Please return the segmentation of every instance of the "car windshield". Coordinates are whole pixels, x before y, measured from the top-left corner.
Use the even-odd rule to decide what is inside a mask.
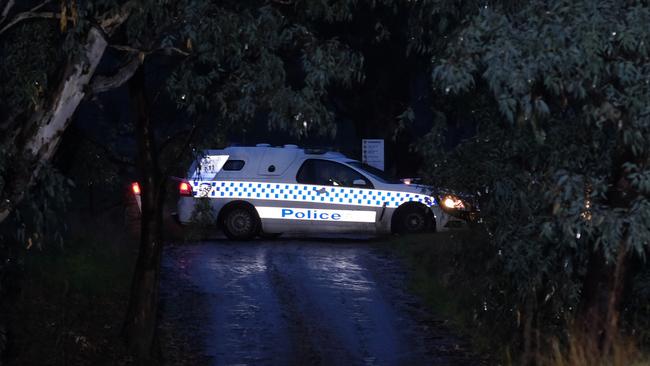
[[[367,164],[356,161],[348,161],[347,164],[356,168],[370,175],[381,182],[389,184],[398,184],[403,182],[395,178],[383,171]]]

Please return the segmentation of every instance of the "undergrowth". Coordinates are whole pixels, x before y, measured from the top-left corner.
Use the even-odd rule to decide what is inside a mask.
[[[410,269],[411,275],[410,286],[435,313],[446,318],[460,334],[469,339],[476,351],[485,355],[499,365],[521,365],[523,325],[513,299],[509,298],[508,286],[512,286],[499,272],[499,267],[495,263],[499,256],[480,229],[390,237],[384,244],[399,255]],[[639,333],[634,337],[621,336],[615,340],[610,354],[602,354],[597,344],[590,343],[589,338],[570,326],[570,320],[556,319],[551,323],[542,325],[542,331],[536,331],[536,338],[540,345],[529,359],[534,364],[541,366],[630,366],[650,365],[650,360],[640,343]]]
[[[120,221],[106,215],[95,219],[79,217],[70,220],[70,233],[61,244],[24,247],[22,255],[22,267],[14,278],[14,289],[3,302],[3,310],[9,315],[7,360],[9,365],[80,365],[84,364],[103,365],[129,364],[131,360],[120,339],[121,323],[128,299],[132,271],[137,252],[137,244],[127,233]]]

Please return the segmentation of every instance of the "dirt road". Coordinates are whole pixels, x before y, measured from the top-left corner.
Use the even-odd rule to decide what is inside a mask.
[[[200,344],[199,349],[206,357],[207,363],[217,365],[476,365],[481,363],[471,357],[460,340],[438,319],[425,310],[418,299],[407,291],[406,274],[397,261],[370,240],[281,240],[246,242],[217,241],[167,247],[163,261],[162,302],[161,316],[164,322],[175,322]]]

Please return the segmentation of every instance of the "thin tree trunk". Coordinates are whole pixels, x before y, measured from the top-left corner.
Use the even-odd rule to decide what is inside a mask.
[[[0,192],[0,223],[2,223],[22,200],[27,190],[34,184],[43,165],[51,160],[61,141],[63,133],[69,125],[76,110],[81,102],[88,94],[93,92],[89,86],[91,80],[108,44],[107,40],[128,18],[132,9],[137,5],[137,1],[131,0],[124,3],[115,11],[108,11],[92,22],[95,26],[90,27],[83,44],[80,43],[78,52],[68,60],[56,91],[46,103],[37,107],[26,123],[11,120],[19,118],[20,112],[15,112],[10,117],[8,128],[0,133],[0,144],[16,148],[11,152],[12,164],[8,171],[3,172],[4,187]],[[2,29],[6,30],[30,17],[22,17],[22,13]],[[104,82],[100,91],[106,90],[110,86],[117,87],[120,83],[113,78]],[[4,21],[15,2],[10,1],[4,9],[2,15]]]
[[[626,232],[620,242],[615,263],[607,264],[602,253],[595,250],[590,257],[587,273],[583,285],[583,293],[579,323],[586,335],[592,339],[600,348],[604,355],[609,353],[611,347],[619,332],[620,302],[624,286],[627,266],[627,234]]]
[[[159,277],[162,247],[162,203],[164,199],[164,190],[157,158],[151,121],[149,117],[149,107],[145,92],[145,85],[144,66],[140,66],[130,82],[130,92],[136,114],[135,130],[139,156],[138,160],[141,180],[141,199],[142,207],[140,248],[132,283],[131,294],[123,331],[127,344],[139,359],[141,363],[148,363],[155,359],[154,355],[156,340],[156,326],[159,284]]]
[[[523,352],[521,358],[521,365],[529,365],[532,363],[533,349],[532,341],[533,331],[533,321],[535,314],[534,308],[535,294],[533,290],[533,293],[527,295],[525,303],[524,321],[523,334]]]
[[[606,273],[609,269],[605,262],[603,254],[598,250],[594,249],[589,256],[587,267],[587,271],[583,280],[581,300],[578,323],[585,333],[596,340],[602,332],[603,316],[604,312],[603,305],[605,297],[603,293],[603,285],[606,281],[607,276]]]
[[[628,248],[627,243],[627,230],[619,246],[614,270],[609,287],[609,295],[607,309],[603,349],[605,354],[609,354],[614,341],[619,335],[619,328],[620,308],[627,271]]]

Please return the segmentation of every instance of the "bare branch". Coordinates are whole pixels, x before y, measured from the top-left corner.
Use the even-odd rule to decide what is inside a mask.
[[[53,16],[49,16],[50,13],[35,13],[40,9],[52,1],[50,0],[46,0],[41,3],[33,7],[27,12],[20,13],[5,26],[4,26],[0,32],[0,34],[16,24],[22,21],[27,19],[38,18],[57,18]],[[5,6],[0,16],[0,24],[4,23],[8,16],[15,3],[15,0],[9,0]],[[43,14],[47,14],[47,16],[43,16]]]
[[[52,1],[50,0],[45,0],[40,4],[35,6],[28,11],[32,12],[36,12],[37,11]]]
[[[142,53],[147,54],[150,52],[148,51],[141,50],[131,46],[125,45],[109,45],[109,47],[120,51],[123,51],[131,53],[138,53],[136,54]]]
[[[144,60],[144,54],[139,53],[118,70],[114,75],[108,76],[97,75],[93,77],[90,87],[93,94],[101,93],[120,86],[129,80]]]
[[[25,20],[38,18],[45,19],[59,19],[61,14],[50,12],[24,12],[20,13],[3,27],[0,30],[0,35],[2,34],[15,25]]]
[[[113,14],[106,13],[99,17],[98,24],[104,33],[110,36],[117,28],[119,28],[129,16],[136,3],[135,1],[129,1],[121,6],[118,11]],[[51,0],[46,0],[41,3],[33,7],[28,11],[17,14],[15,17],[0,29],[0,35],[12,27],[25,20],[37,18],[52,19],[60,19],[62,14],[51,12],[36,12],[40,9],[51,2]],[[6,15],[5,12],[8,13],[15,0],[9,0],[9,3],[5,7],[2,14],[2,20],[0,23],[5,20]]]
[[[4,22],[4,21],[8,15],[11,9],[14,5],[15,4],[15,0],[9,0],[5,6],[1,14],[0,23]]]
[[[165,47],[163,48],[158,48],[156,51],[164,52],[168,54],[175,53],[177,53],[184,56],[188,56],[191,54],[176,47]]]
[[[157,52],[162,52],[166,54],[170,54],[175,53],[185,56],[189,56],[191,54],[176,47],[163,47],[152,50],[142,50],[126,45],[112,45],[108,46],[114,49],[131,53],[141,53],[147,56],[152,53]]]
[[[154,50],[146,51],[125,45],[111,45],[110,48],[135,54],[125,65],[121,66],[117,72],[113,75],[109,76],[98,75],[93,78],[90,88],[93,94],[96,94],[107,91],[111,89],[119,87],[129,80],[138,68],[144,61],[145,57],[152,53],[156,52],[177,53],[188,57],[190,54],[178,48],[174,47],[159,48]]]

